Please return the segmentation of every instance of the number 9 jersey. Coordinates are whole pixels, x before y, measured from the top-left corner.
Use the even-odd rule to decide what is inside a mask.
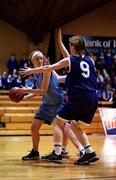
[[[90,56],[86,55],[85,55],[81,57],[75,56],[76,55],[71,55],[70,58],[70,63],[69,61],[70,66],[69,67],[69,71],[66,78],[65,85],[67,90],[68,96],[72,96],[77,95],[75,94],[79,92],[78,91],[96,91],[97,88],[96,83],[97,85],[97,80],[95,70],[95,66],[94,62]]]

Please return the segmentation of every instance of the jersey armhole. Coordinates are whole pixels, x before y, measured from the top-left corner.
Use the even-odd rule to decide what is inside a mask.
[[[91,61],[92,61],[94,66],[95,66],[95,64],[94,60],[90,57]]]

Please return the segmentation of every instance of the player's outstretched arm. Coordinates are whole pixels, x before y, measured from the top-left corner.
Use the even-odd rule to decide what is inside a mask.
[[[68,56],[67,58],[65,58],[54,64],[50,65],[48,65],[40,67],[28,69],[25,69],[19,72],[21,74],[19,75],[26,76],[32,74],[46,73],[51,72],[55,70],[56,70],[60,69],[64,67],[69,67],[69,62],[70,60]]]

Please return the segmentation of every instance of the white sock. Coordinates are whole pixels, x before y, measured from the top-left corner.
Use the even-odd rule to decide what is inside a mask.
[[[84,148],[80,151],[84,154],[85,154],[85,150]]]
[[[60,142],[55,142],[54,145],[55,154],[57,155],[61,155],[62,147],[62,143]]]
[[[84,155],[85,152],[85,149],[82,147],[84,146],[80,147],[79,151],[80,149],[80,153],[81,151]]]
[[[93,151],[92,147],[90,146],[92,145],[87,145],[89,146],[84,147],[85,152],[88,153],[92,153]]]

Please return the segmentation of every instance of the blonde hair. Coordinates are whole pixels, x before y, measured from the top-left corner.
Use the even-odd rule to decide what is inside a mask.
[[[44,56],[43,53],[38,50],[39,51],[34,51],[30,54],[29,58],[32,62],[34,58],[36,56],[37,56],[41,58],[45,57]]]

